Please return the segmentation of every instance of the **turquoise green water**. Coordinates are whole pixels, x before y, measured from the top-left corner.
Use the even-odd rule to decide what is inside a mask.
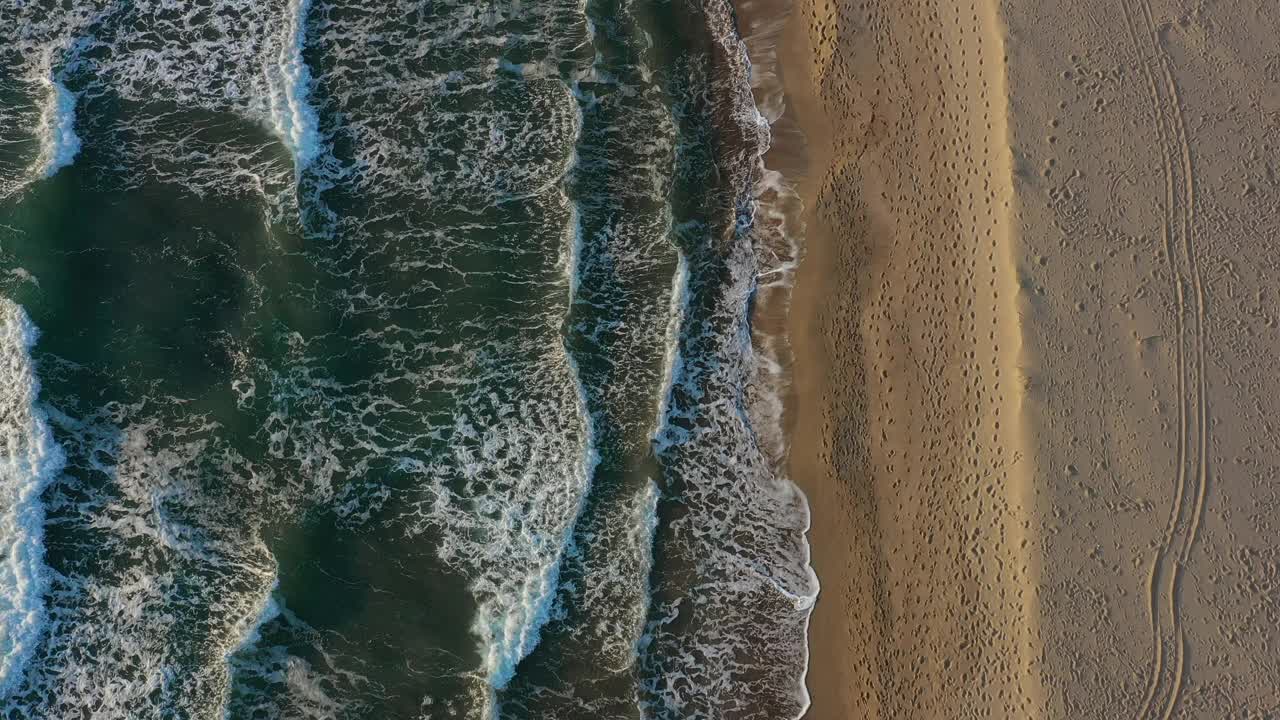
[[[760,275],[775,269],[779,238],[757,222],[767,128],[753,104],[748,64],[727,3],[678,0],[499,2],[23,2],[0,0],[0,347],[3,362],[0,548],[17,548],[0,573],[0,716],[7,718],[792,718],[804,711],[805,627],[817,585],[807,564],[805,502],[781,472],[774,384],[750,321]]]

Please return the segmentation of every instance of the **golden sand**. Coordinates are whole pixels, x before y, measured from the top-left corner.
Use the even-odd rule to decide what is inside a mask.
[[[812,621],[811,718],[1280,718],[1280,451],[1280,260],[1280,12],[1267,0],[1216,2],[1124,0],[796,0],[782,56],[790,111],[809,138],[807,257],[800,271],[793,307],[796,395],[792,471],[813,505],[813,559],[824,589]]]

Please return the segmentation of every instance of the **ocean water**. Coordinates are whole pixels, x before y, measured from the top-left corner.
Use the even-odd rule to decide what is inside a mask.
[[[0,544],[0,718],[796,718],[807,708],[805,627],[818,587],[808,563],[806,503],[785,472],[785,338],[755,321],[787,284],[799,242],[778,201],[785,183],[763,164],[775,108],[758,109],[751,65],[728,0],[342,0],[0,0]]]

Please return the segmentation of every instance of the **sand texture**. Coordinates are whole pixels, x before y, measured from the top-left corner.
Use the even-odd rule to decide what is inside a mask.
[[[793,315],[796,381],[793,471],[813,505],[814,562],[824,589],[812,622],[811,718],[1280,718],[1280,327],[1280,7],[1270,0],[796,0],[782,65],[792,111],[810,139],[807,258],[799,273]]]

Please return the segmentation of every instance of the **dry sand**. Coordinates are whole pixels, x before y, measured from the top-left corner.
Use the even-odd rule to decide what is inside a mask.
[[[811,718],[1278,718],[1280,709],[1280,176],[1280,5],[1268,0],[796,0],[781,58],[791,114],[809,137],[807,258],[801,268],[792,309],[796,388],[792,472],[811,498],[814,562],[824,587],[812,621]]]

